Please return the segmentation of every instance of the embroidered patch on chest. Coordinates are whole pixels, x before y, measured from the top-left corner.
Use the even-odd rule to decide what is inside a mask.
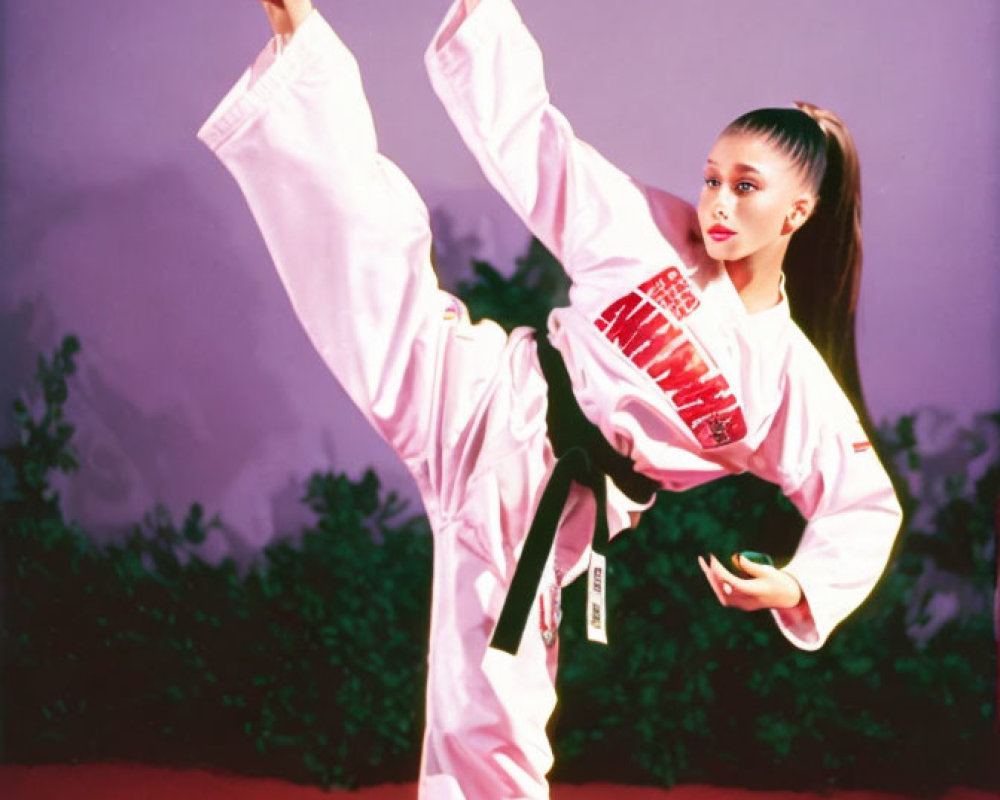
[[[700,301],[694,293],[689,283],[678,268],[670,267],[640,285],[637,291],[647,296],[649,300],[667,311],[677,319],[682,320],[698,307]]]
[[[747,431],[743,412],[724,375],[704,358],[680,322],[699,306],[700,301],[681,271],[675,267],[669,267],[608,306],[594,322],[598,330],[632,363],[650,377],[663,392],[704,450],[737,442],[745,437]]]

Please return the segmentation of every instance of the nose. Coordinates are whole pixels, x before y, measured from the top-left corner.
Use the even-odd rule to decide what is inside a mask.
[[[717,219],[723,220],[729,218],[731,214],[733,198],[729,192],[722,188],[717,194],[712,209],[712,216]]]

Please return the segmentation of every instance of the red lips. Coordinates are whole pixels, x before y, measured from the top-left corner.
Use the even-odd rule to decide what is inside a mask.
[[[707,232],[709,237],[718,242],[724,241],[733,236],[736,232],[719,224],[715,224]]]

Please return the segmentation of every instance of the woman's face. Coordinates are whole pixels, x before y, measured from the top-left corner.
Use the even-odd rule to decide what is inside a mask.
[[[760,134],[736,133],[721,136],[709,153],[704,172],[704,183],[698,203],[698,217],[706,250],[713,259],[730,262],[773,252],[778,259],[782,257],[789,237],[807,218],[815,203],[814,195],[804,186],[802,171]]]

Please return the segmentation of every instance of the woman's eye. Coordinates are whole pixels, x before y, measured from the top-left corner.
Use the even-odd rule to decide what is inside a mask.
[[[736,184],[737,190],[741,193],[748,193],[754,191],[757,187],[753,183],[746,181],[741,181]]]
[[[720,184],[720,180],[713,178],[705,178],[705,185],[711,188],[717,188]]]

